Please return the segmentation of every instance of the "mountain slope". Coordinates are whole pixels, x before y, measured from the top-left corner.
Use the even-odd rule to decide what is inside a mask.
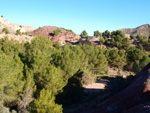
[[[150,25],[148,24],[147,24],[134,28],[133,28],[119,29],[124,33],[126,33],[124,34],[128,37],[130,37],[130,35],[137,36],[138,35],[142,35],[148,37],[150,36]]]
[[[16,30],[20,29],[21,32],[33,32],[31,31],[35,30],[35,28],[31,26],[28,26],[16,24],[8,21],[3,17],[0,16],[0,32],[1,32],[3,28],[7,28],[11,34],[15,34],[16,32]]]

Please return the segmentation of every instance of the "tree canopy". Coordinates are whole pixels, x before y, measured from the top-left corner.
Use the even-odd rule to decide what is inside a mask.
[[[82,31],[80,35],[82,36],[80,37],[86,37],[88,33],[87,33],[85,29],[84,31]]]

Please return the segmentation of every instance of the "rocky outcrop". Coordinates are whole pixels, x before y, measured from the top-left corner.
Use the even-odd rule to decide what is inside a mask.
[[[150,62],[144,69],[135,76],[132,84],[128,87],[122,91],[109,98],[105,101],[99,105],[98,104],[98,108],[94,111],[88,113],[150,113]]]
[[[71,32],[69,32],[62,28],[60,28],[53,26],[45,26],[43,27],[38,29],[32,32],[34,33],[31,33],[35,36],[44,36],[48,38],[50,40],[56,42],[58,42],[63,45],[68,42],[75,43],[79,41],[80,37],[80,36],[75,34]],[[61,32],[58,36],[54,36],[54,31],[58,29],[62,30],[61,31]]]
[[[16,32],[16,30],[20,29],[21,32],[31,32],[35,30],[35,28],[31,26],[28,26],[16,24],[8,21],[3,17],[0,16],[0,32],[1,32],[3,28],[7,28],[11,34],[15,34]]]
[[[126,37],[130,37],[130,35],[137,36],[138,35],[142,35],[148,37],[150,36],[150,25],[149,24],[145,24],[145,25],[140,26],[136,28],[131,28],[121,29],[119,30],[123,31],[124,34],[125,32]]]

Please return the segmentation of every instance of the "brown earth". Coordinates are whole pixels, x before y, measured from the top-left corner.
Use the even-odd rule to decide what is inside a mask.
[[[62,28],[60,28],[53,26],[45,26],[43,27],[38,29],[34,31],[33,30],[33,35],[36,36],[44,36],[48,38],[50,40],[54,42],[58,42],[63,45],[68,42],[74,43],[78,42],[81,37],[80,36],[75,34],[71,32],[69,32]],[[53,34],[55,30],[56,30],[59,29],[61,30],[61,32],[58,36],[54,36],[54,34]]]

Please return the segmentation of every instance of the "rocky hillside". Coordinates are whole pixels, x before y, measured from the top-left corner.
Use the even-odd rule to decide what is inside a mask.
[[[45,36],[46,37],[52,41],[56,42],[57,41],[61,44],[63,45],[64,44],[68,42],[75,43],[79,41],[80,37],[79,35],[74,34],[74,33],[67,30],[63,28],[59,28],[54,26],[45,26],[43,27],[38,29],[32,32],[34,33],[31,33],[35,36],[42,35],[40,36]],[[55,29],[56,30],[60,30],[61,31],[56,37],[54,34]]]
[[[140,26],[136,28],[131,28],[121,29],[119,30],[123,31],[123,34],[124,32],[126,36],[129,37],[131,36],[129,35],[137,36],[138,35],[142,35],[148,37],[150,36],[150,25],[149,24],[145,24],[145,25]]]
[[[1,32],[3,28],[7,28],[11,34],[15,34],[16,32],[16,30],[20,29],[21,32],[33,32],[31,31],[35,30],[35,28],[31,26],[28,26],[16,24],[11,22],[7,21],[4,17],[0,16],[0,32]]]
[[[105,101],[98,105],[99,106],[95,109],[91,108],[87,110],[89,111],[83,112],[80,113],[150,113],[150,79],[150,63],[145,67],[136,75],[134,77],[132,81],[132,84],[130,85],[125,89],[109,98]]]
[[[9,34],[1,33],[0,35],[0,39],[3,38],[8,37],[9,40],[14,39],[12,40],[17,40],[20,44],[23,40],[25,42],[29,41],[27,42],[31,42],[31,41],[34,37],[33,36],[25,35],[21,35]]]

